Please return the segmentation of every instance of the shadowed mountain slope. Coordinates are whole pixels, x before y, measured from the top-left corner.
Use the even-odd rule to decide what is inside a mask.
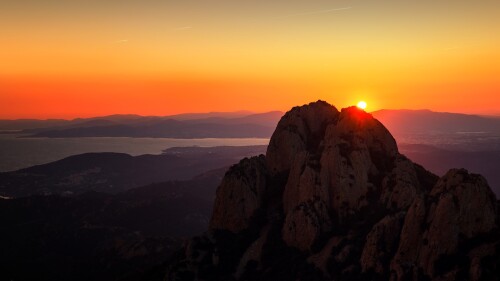
[[[90,153],[72,156],[61,160],[12,172],[0,173],[0,196],[9,197],[19,197],[43,194],[54,194],[75,195],[91,190],[108,193],[115,193],[152,183],[173,180],[187,180],[199,174],[216,168],[227,167],[237,162],[243,157],[258,155],[266,150],[266,146],[247,146],[245,147],[195,147],[171,148],[166,150],[160,155],[150,155],[132,156],[121,153]]]
[[[184,238],[201,233],[207,228],[214,197],[214,191],[226,171],[226,168],[207,172],[191,180],[159,183],[133,189],[113,195],[95,192],[89,192],[73,197],[63,197],[56,195],[27,197],[0,201],[0,242],[0,280],[153,280],[151,274],[163,274],[164,270],[159,267],[169,256],[181,247]]]

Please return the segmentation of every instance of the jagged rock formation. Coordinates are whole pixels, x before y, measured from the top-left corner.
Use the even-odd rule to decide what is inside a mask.
[[[225,176],[217,192],[213,215],[210,224],[210,228],[215,229],[225,229],[235,233],[243,230],[249,227],[250,220],[254,216],[256,211],[260,209],[265,198],[267,173],[265,165],[265,156],[261,156],[243,160],[236,166],[231,167]]]
[[[218,190],[209,232],[205,235],[191,240],[186,251],[168,270],[167,280],[358,280],[486,280],[499,274],[500,241],[498,227],[497,201],[483,177],[460,170],[453,170],[440,179],[400,154],[394,139],[384,126],[369,114],[354,107],[338,110],[325,102],[319,101],[300,107],[294,108],[281,119],[271,139],[266,155],[243,160],[228,171]]]
[[[471,174],[463,170],[452,170],[439,180],[430,193],[416,199],[408,211],[401,233],[401,242],[391,265],[396,274],[398,280],[408,280],[408,275],[419,276],[418,269],[422,270],[423,275],[434,277],[443,273],[442,264],[454,259],[456,255],[467,254],[459,247],[469,240],[492,232],[496,225],[496,199],[483,177]],[[447,275],[449,280],[457,280],[459,273],[463,275],[467,270],[456,264],[451,264],[445,271],[451,270]],[[476,254],[469,254],[472,259],[477,258]]]

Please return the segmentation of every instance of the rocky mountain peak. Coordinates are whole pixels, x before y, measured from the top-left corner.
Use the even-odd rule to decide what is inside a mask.
[[[432,279],[451,280],[464,273],[482,279],[488,271],[482,265],[482,260],[497,255],[499,246],[496,199],[483,177],[461,170],[452,170],[440,179],[399,153],[395,140],[386,128],[371,115],[355,107],[339,110],[325,102],[320,101],[294,108],[283,116],[271,139],[266,155],[243,160],[229,170],[218,189],[209,233],[202,239],[198,238],[192,241],[182,263],[171,268],[167,279],[176,279],[181,272],[188,271],[197,279],[284,280],[372,280],[376,279],[411,280]],[[464,270],[453,264],[444,264],[447,257],[458,257],[470,267]],[[484,236],[496,250],[486,252],[477,239]]]
[[[338,110],[333,106],[323,101],[317,101],[308,105],[299,107],[295,107],[284,115],[278,124],[276,129],[271,138],[266,155],[267,162],[269,170],[274,174],[284,173],[289,171],[297,153],[304,152],[317,153],[319,146],[323,139],[328,126],[337,122],[339,114]]]

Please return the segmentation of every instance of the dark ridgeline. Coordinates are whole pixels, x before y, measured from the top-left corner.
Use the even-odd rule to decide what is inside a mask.
[[[439,178],[399,153],[395,140],[383,125],[369,114],[352,107],[338,112],[336,108],[321,101],[294,108],[281,119],[272,137],[266,155],[243,160],[228,171],[218,189],[208,232],[190,240],[185,249],[168,265],[166,280],[460,280],[497,280],[500,276],[500,233],[498,229],[498,203],[484,178],[461,169],[454,169]]]
[[[0,173],[0,196],[14,198],[0,202],[0,280],[150,280],[155,277],[160,281],[164,275],[166,266],[161,266],[171,254],[179,249],[186,238],[203,232],[208,226],[216,188],[228,167],[246,156],[257,155],[265,152],[266,146],[246,147],[191,147],[166,149],[164,155],[150,155],[134,157],[125,154],[111,153],[99,153],[78,155],[51,163],[8,173]]]
[[[31,167],[11,172],[0,172],[0,196],[15,198],[33,195],[40,195],[61,194],[67,196],[72,196],[91,191],[95,191],[113,194],[149,184],[175,180],[188,180],[199,174],[215,169],[229,166],[238,162],[241,158],[260,154],[266,150],[266,146],[253,146],[235,147],[224,146],[220,147],[180,147],[166,149],[162,155],[147,155],[133,156],[122,153],[89,153],[72,156],[50,163]]]
[[[114,195],[92,191],[71,197],[64,197],[56,195],[44,196],[34,196],[0,201],[0,280],[139,280],[161,280],[165,273],[165,266],[161,266],[171,255],[181,247],[185,238],[203,232],[207,227],[212,206],[214,190],[227,170],[224,168],[205,173],[189,181],[177,181],[153,184],[128,190]]]

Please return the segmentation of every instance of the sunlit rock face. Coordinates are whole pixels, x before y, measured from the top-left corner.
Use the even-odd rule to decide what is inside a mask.
[[[495,265],[498,260],[497,202],[483,177],[468,173],[464,170],[453,170],[440,179],[400,154],[394,139],[384,126],[369,114],[354,106],[340,111],[325,102],[318,102],[294,108],[283,116],[272,137],[266,155],[243,160],[229,170],[218,189],[209,233],[192,246],[206,252],[206,261],[194,260],[188,256],[169,270],[169,279],[174,280],[182,272],[189,272],[194,279],[214,280],[227,279],[250,280],[419,280],[425,279],[454,280],[465,274],[478,280],[495,273]],[[485,250],[484,243],[489,243],[495,250]],[[483,243],[478,237],[486,237]],[[216,256],[217,264],[211,257]]]
[[[391,169],[398,154],[396,142],[385,128],[369,114],[355,107],[344,109],[339,113],[333,108],[325,111],[325,103],[319,103],[322,107],[320,117],[316,126],[310,130],[308,125],[304,131],[312,131],[304,137],[301,132],[296,139],[305,139],[305,145],[299,146],[282,140],[282,132],[279,125],[270,142],[283,151],[294,151],[292,159],[287,165],[278,163],[274,160],[281,158],[273,156],[281,151],[270,148],[268,152],[268,167],[279,167],[275,171],[288,173],[283,195],[283,204],[286,217],[283,229],[283,238],[288,245],[303,250],[310,250],[314,243],[325,233],[331,232],[333,224],[340,224],[371,204],[376,204],[380,195],[383,176]],[[295,122],[286,122],[287,127],[298,127],[292,124],[307,124],[318,103],[294,109],[285,115],[283,120],[292,120]],[[290,135],[290,129],[285,131]],[[417,194],[414,190],[411,194]]]
[[[294,160],[298,153],[308,151],[315,153],[324,137],[326,127],[338,120],[339,113],[336,108],[323,101],[319,101],[306,106],[296,107],[284,115],[278,124],[276,129],[271,138],[266,155],[268,169],[274,174],[285,173],[289,171],[294,163]]]
[[[262,206],[266,190],[266,185],[267,171],[265,165],[265,160],[263,156],[242,160],[239,164],[230,168],[217,190],[213,213],[210,223],[210,228],[217,229],[224,229],[236,233],[248,228],[250,220],[254,215]]]

